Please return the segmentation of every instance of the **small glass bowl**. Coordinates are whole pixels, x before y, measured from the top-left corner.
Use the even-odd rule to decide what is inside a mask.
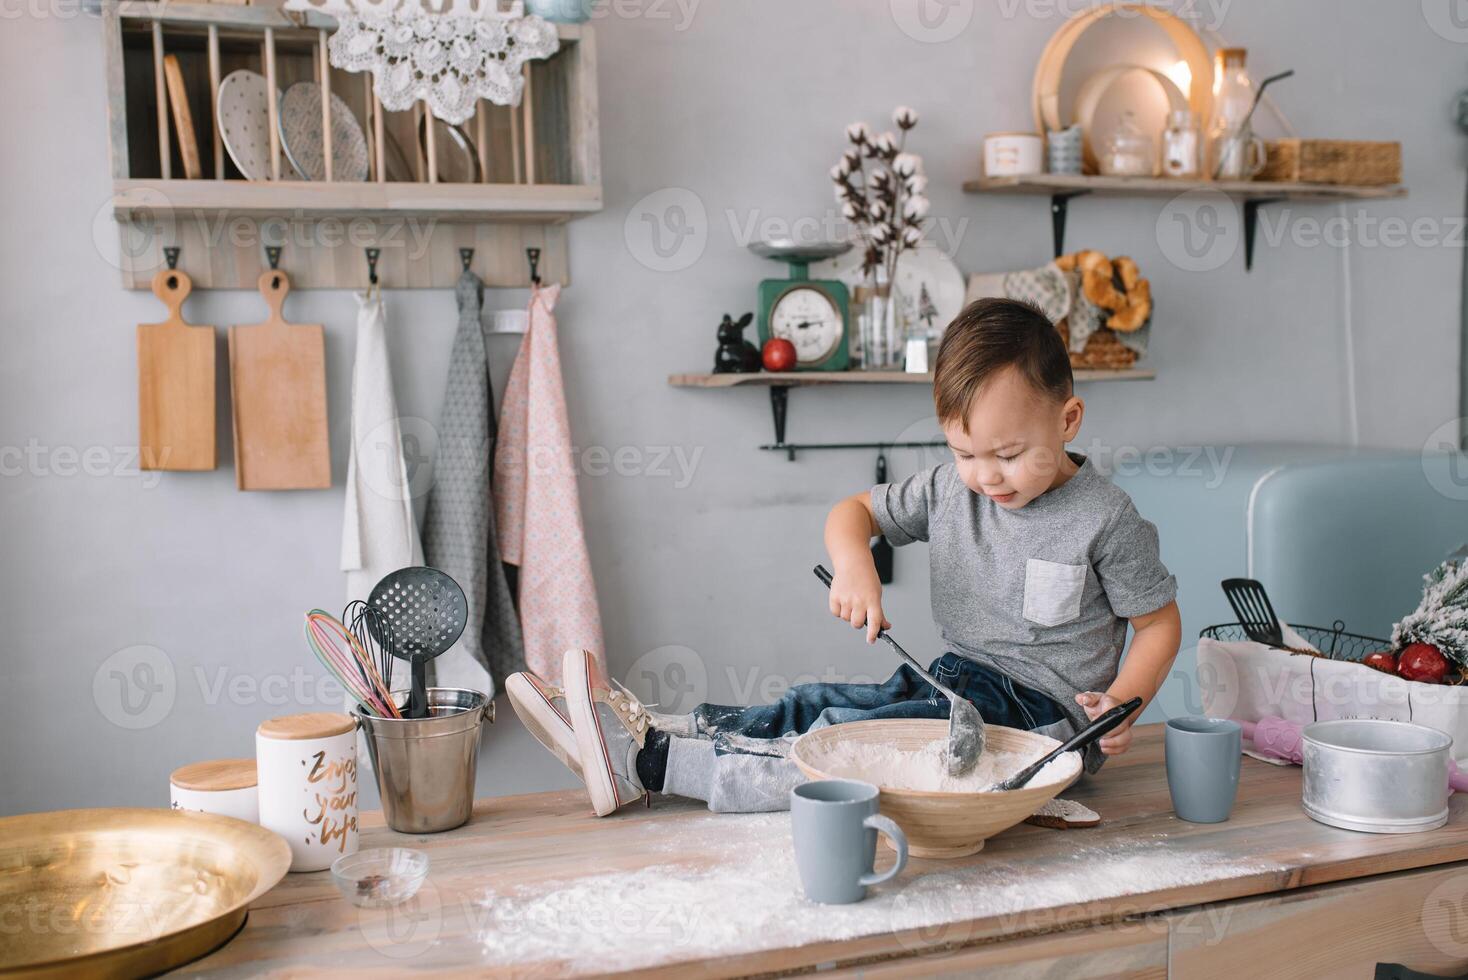
[[[392,847],[367,849],[337,859],[331,866],[333,880],[344,897],[355,906],[367,908],[384,908],[399,904],[415,895],[426,878],[429,868],[429,858],[425,852],[412,849]]]

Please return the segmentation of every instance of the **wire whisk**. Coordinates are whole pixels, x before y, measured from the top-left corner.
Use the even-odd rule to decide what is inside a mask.
[[[394,633],[389,618],[384,612],[359,599],[351,601],[343,611],[342,620],[375,666],[387,690],[392,691]]]
[[[402,717],[372,658],[343,623],[321,609],[314,609],[305,615],[304,632],[308,645],[317,658],[338,680],[352,698],[369,711],[378,716],[398,718]]]

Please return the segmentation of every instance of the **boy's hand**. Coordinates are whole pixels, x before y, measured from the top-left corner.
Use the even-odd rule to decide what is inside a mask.
[[[890,628],[891,624],[884,616],[881,605],[882,588],[875,566],[856,570],[837,570],[833,577],[829,593],[829,607],[833,615],[849,622],[855,628],[867,627],[867,641],[874,644],[881,630]]]
[[[1141,712],[1137,711],[1128,717],[1124,722],[1101,739],[1099,745],[1103,754],[1109,756],[1122,754],[1129,749],[1132,739],[1131,726]],[[1089,719],[1094,720],[1112,708],[1124,703],[1108,693],[1084,692],[1077,695],[1075,700],[1083,709]]]

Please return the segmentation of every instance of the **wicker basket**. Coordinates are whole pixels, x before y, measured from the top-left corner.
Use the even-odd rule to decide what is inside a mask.
[[[1264,169],[1256,176],[1256,180],[1367,186],[1400,184],[1402,172],[1401,144],[1397,142],[1382,142],[1306,139],[1283,139],[1267,143],[1268,156]]]
[[[1134,366],[1138,358],[1137,352],[1123,345],[1118,339],[1115,331],[1102,327],[1094,332],[1088,339],[1083,351],[1069,353],[1072,369],[1105,370],[1125,370]],[[1062,319],[1057,327],[1063,342],[1069,351],[1068,320]]]

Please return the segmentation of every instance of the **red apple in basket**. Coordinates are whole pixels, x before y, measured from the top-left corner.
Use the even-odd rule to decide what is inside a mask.
[[[1398,657],[1397,674],[1405,679],[1429,683],[1442,683],[1449,667],[1447,659],[1436,647],[1421,642],[1409,644]]]
[[[792,342],[783,338],[772,338],[764,344],[762,351],[762,363],[766,370],[774,372],[781,372],[793,370],[797,362],[797,354],[796,349]]]
[[[1395,674],[1397,670],[1397,657],[1391,650],[1381,650],[1369,654],[1361,661],[1364,665],[1389,674]]]

